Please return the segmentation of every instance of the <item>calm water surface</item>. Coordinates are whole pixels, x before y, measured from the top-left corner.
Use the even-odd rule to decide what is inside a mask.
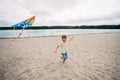
[[[57,35],[68,34],[66,35],[75,34],[95,34],[102,33],[100,34],[105,33],[120,33],[120,29],[43,29],[41,30],[24,30],[22,36],[20,37],[28,37],[43,36],[48,36]],[[0,38],[8,38],[17,37],[22,30],[0,30]]]

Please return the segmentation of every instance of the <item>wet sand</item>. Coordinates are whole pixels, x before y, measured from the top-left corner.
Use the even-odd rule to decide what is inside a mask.
[[[90,34],[86,35],[75,35],[74,39],[73,40],[69,45],[69,51],[68,53],[69,57],[65,64],[62,64],[62,60],[60,58],[61,56],[60,52],[54,53],[55,47],[56,49],[57,43],[61,40],[60,36],[46,37],[26,38],[18,39],[14,41],[12,40],[14,39],[0,39],[0,80],[120,80],[120,34]],[[70,35],[68,38],[69,39]]]

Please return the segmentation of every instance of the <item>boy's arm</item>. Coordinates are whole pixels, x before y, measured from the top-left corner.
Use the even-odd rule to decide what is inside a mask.
[[[55,53],[56,53],[59,47],[59,44],[54,52]]]
[[[72,36],[69,41],[72,41],[74,37],[75,36]]]

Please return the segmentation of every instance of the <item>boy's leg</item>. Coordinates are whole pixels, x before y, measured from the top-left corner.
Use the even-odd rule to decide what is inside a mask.
[[[68,58],[67,51],[65,54],[65,58],[67,59]]]
[[[63,59],[63,63],[65,63],[66,58],[65,60],[65,54],[63,53],[61,53],[62,55],[61,59]]]
[[[60,54],[62,55],[61,59],[64,59],[64,54],[62,53]]]
[[[68,56],[67,55],[67,51],[64,55],[63,63],[65,63],[66,59],[67,61]]]
[[[63,59],[63,63],[65,63],[66,59]]]

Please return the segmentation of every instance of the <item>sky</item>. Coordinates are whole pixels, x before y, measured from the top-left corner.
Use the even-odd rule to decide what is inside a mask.
[[[69,25],[73,26],[78,25],[103,25],[120,24],[120,0],[0,0],[0,26],[11,26],[33,16],[36,16],[36,19],[33,25],[36,26],[47,26],[64,25]]]

